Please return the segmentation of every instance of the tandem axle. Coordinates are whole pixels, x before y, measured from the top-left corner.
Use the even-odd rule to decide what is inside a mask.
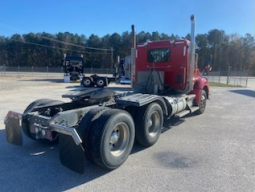
[[[109,169],[114,169],[120,166],[130,154],[135,138],[142,145],[146,147],[154,145],[157,141],[161,133],[164,119],[169,118],[173,116],[180,117],[193,112],[203,113],[206,102],[206,96],[201,98],[201,103],[197,105],[195,102],[195,95],[186,95],[164,96],[128,92],[119,94],[107,89],[94,89],[93,91],[89,90],[63,95],[63,97],[68,97],[73,100],[69,103],[64,103],[60,101],[45,99],[41,99],[34,102],[29,105],[23,114],[11,111],[8,112],[5,120],[7,141],[13,144],[21,146],[23,142],[22,139],[21,128],[26,136],[34,140],[45,141],[52,143],[59,141],[60,158],[61,163],[76,172],[83,173],[84,168],[82,159],[86,157],[93,162],[102,167]],[[80,159],[77,164],[77,155]]]

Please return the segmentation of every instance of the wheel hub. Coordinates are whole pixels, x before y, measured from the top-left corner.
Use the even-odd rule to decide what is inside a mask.
[[[148,123],[148,127],[151,127],[152,125],[152,119],[149,119],[147,123]]]
[[[205,105],[205,103],[206,99],[204,95],[202,95],[201,99],[200,103],[201,101],[201,107],[204,107]]]
[[[110,139],[110,143],[113,144],[117,142],[119,137],[117,132],[113,132]]]
[[[101,80],[102,81],[98,81],[98,83],[99,85],[103,85],[104,82]]]
[[[88,80],[87,80],[83,83],[86,85],[90,85],[90,81]]]
[[[109,141],[109,148],[113,156],[118,156],[122,154],[125,150],[128,144],[128,142],[130,134],[129,134],[127,125],[123,123],[120,123],[114,128],[110,136]]]
[[[156,112],[155,112],[152,114],[151,115],[147,122],[147,128],[150,135],[152,136],[156,135],[158,130],[160,126],[160,118],[158,113]]]

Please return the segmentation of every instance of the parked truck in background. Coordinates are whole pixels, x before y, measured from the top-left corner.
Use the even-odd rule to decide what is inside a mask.
[[[131,74],[131,56],[125,56],[124,58],[120,59],[120,60],[115,67],[116,67],[116,73],[112,74],[112,76],[104,75],[100,74],[94,74],[89,76],[87,75],[83,76],[81,80],[81,86],[86,87],[105,87],[109,85],[107,84],[114,83],[127,84],[131,84],[131,78],[130,80]]]
[[[128,55],[126,56],[120,60],[119,64],[118,65],[117,73],[116,74],[118,77],[118,82],[121,84],[131,84],[131,55]]]
[[[118,66],[116,66],[117,72],[111,76],[110,76],[99,74],[88,75],[84,74],[83,55],[79,56],[73,56],[64,54],[64,64],[63,62],[64,70],[64,82],[76,81],[79,80],[81,85],[81,86],[88,87],[104,87],[113,82],[123,84],[129,84],[131,83],[130,78],[130,56],[127,56],[118,63]]]
[[[72,99],[66,103],[60,101],[49,99],[39,99],[30,104],[25,110],[23,114],[11,111],[9,111],[5,119],[7,141],[16,145],[22,145],[21,128],[26,136],[34,140],[53,142],[59,141],[59,150],[61,163],[72,170],[80,173],[84,173],[84,158],[86,157],[94,163],[104,168],[110,169],[114,169],[122,165],[128,157],[131,151],[135,138],[142,146],[149,147],[155,144],[159,139],[163,125],[164,120],[174,117],[179,118],[191,113],[201,114],[205,111],[206,105],[206,101],[209,96],[209,86],[206,78],[201,76],[196,64],[195,47],[195,21],[194,16],[191,16],[191,41],[183,39],[174,41],[169,40],[149,42],[136,46],[135,39],[135,32],[133,26],[134,45],[131,51],[131,69],[132,91],[115,93],[114,91],[106,88],[98,88],[88,89],[63,95],[63,97]],[[21,126],[19,123],[21,119]]]
[[[72,56],[64,54],[64,61],[63,65],[65,73],[64,76],[65,79],[69,79],[66,81],[75,81],[80,80],[83,76],[83,55],[79,56]]]

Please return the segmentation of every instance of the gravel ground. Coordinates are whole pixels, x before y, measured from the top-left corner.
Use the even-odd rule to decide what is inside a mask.
[[[255,131],[254,127],[255,121],[255,83],[248,84],[248,88],[223,88],[211,87],[211,93],[205,113],[198,116],[192,114],[181,121],[171,120],[165,122],[164,130],[158,142],[153,146],[147,149],[135,144],[131,154],[125,163],[119,168],[110,172],[100,168],[86,160],[86,169],[83,175],[75,173],[61,165],[58,155],[58,146],[47,146],[24,137],[24,147],[14,146],[6,142],[3,120],[9,109],[22,113],[28,104],[39,98],[50,98],[68,101],[68,99],[64,99],[60,96],[69,91],[75,91],[80,89],[78,83],[64,84],[61,79],[49,77],[49,79],[29,77],[0,77],[0,89],[1,93],[0,100],[0,148],[0,191],[98,191],[145,191],[218,191],[255,191]]]

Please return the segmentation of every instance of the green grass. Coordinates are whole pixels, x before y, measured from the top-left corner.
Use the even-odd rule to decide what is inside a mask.
[[[229,85],[215,82],[209,82],[209,86],[214,87],[242,87],[239,85]]]

